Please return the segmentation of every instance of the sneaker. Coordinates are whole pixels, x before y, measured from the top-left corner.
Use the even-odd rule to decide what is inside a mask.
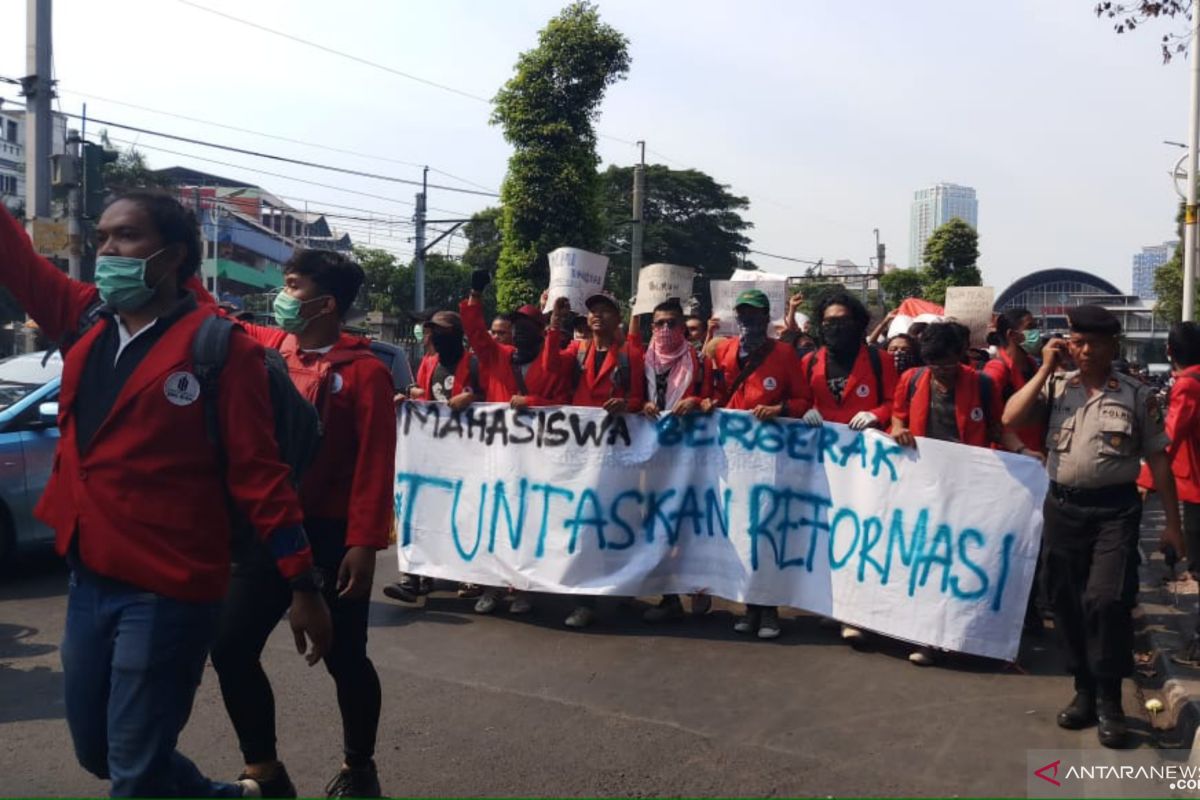
[[[280,763],[277,770],[269,779],[253,778],[245,772],[238,776],[236,784],[243,787],[243,796],[252,797],[275,798],[297,798],[297,791],[288,774],[284,765]],[[247,787],[252,783],[256,793],[252,794],[246,792]]]
[[[594,620],[594,612],[591,608],[584,606],[577,606],[566,619],[564,623],[567,627],[581,629],[589,626]]]
[[[367,766],[358,768],[342,767],[326,787],[326,797],[333,798],[343,797],[354,798],[378,798],[382,796],[375,763],[372,759]]]
[[[908,660],[913,664],[919,666],[932,666],[935,662],[935,653],[930,647],[922,647],[909,653]]]
[[[433,578],[425,576],[419,576],[416,588],[416,593],[420,595],[429,595],[434,589],[434,582]]]
[[[509,614],[524,614],[532,611],[532,603],[527,594],[522,592],[518,592],[514,594],[509,607]]]
[[[777,609],[773,607],[762,610],[760,622],[757,632],[758,639],[774,639],[781,635],[781,628]]]
[[[658,605],[646,610],[643,615],[644,622],[653,623],[658,623],[670,621],[678,621],[684,619],[684,611],[680,597],[676,595],[665,595]]]
[[[490,614],[495,610],[498,603],[498,597],[495,590],[488,590],[480,596],[474,606],[475,613],[480,614]]]
[[[418,603],[418,595],[410,586],[406,586],[404,581],[392,583],[384,586],[382,591],[385,596],[391,599],[407,603]]]
[[[841,638],[848,643],[853,645],[861,643],[865,640],[865,633],[861,630],[844,624],[841,629]]]
[[[464,599],[470,599],[477,598],[484,594],[484,588],[478,585],[469,583],[461,583],[457,591],[457,596]]]
[[[240,778],[233,784],[240,789],[240,797],[259,798],[263,797],[259,784],[255,780],[247,778]]]
[[[759,627],[760,612],[757,610],[749,610],[734,624],[734,631],[740,633],[745,634],[757,631]]]
[[[691,595],[691,614],[694,616],[702,616],[708,614],[712,606],[712,599],[710,595],[698,593]]]

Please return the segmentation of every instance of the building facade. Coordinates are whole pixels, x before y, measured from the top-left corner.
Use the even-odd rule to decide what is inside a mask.
[[[916,191],[911,211],[910,232],[909,268],[920,268],[926,242],[937,228],[956,217],[966,222],[978,231],[978,203],[974,188],[948,183],[939,183],[933,186]]]
[[[7,109],[0,105],[0,201],[10,207],[21,205],[25,200],[25,111],[18,109]],[[53,129],[51,135],[51,155],[64,155],[67,129],[65,117],[59,114],[53,114]]]
[[[1171,258],[1178,244],[1177,240],[1159,245],[1143,247],[1141,252],[1132,257],[1132,294],[1144,300],[1153,301],[1158,299],[1153,286],[1156,270]]]

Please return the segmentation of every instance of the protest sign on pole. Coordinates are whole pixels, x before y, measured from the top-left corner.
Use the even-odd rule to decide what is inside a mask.
[[[992,287],[948,287],[946,291],[945,314],[971,329],[971,346],[981,348],[987,347],[986,338],[992,320],[995,289]]]
[[[709,285],[712,305],[712,316],[720,320],[720,327],[717,332],[717,336],[736,336],[735,314],[734,307],[738,294],[749,289],[758,289],[767,295],[770,307],[770,314],[773,321],[781,320],[787,310],[788,289],[785,281],[729,280],[731,281],[710,281]],[[775,326],[771,324],[768,328],[769,336],[777,337]]]
[[[515,411],[502,404],[478,404],[454,413],[445,404],[409,402],[399,410],[395,498],[400,571],[457,581],[563,594],[634,596],[703,592],[740,602],[795,607],[912,642],[1006,660],[1015,658],[1039,548],[1047,475],[1038,460],[1010,453],[921,438],[916,448],[902,448],[880,431],[854,431],[843,425],[808,426],[797,420],[757,421],[746,411],[648,419],[589,408],[551,407]]]
[[[639,272],[636,302],[633,308],[633,314],[642,314],[651,313],[657,305],[671,298],[677,298],[682,302],[687,300],[691,294],[695,270],[690,267],[661,263],[644,266]]]
[[[547,312],[551,311],[556,300],[560,297],[567,297],[574,312],[583,314],[587,297],[602,290],[609,259],[605,256],[577,248],[569,247],[560,247],[548,254],[549,270],[549,282],[546,307],[542,310]]]

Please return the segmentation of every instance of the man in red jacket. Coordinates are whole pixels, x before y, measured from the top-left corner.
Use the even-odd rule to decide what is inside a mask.
[[[707,410],[715,407],[750,411],[757,420],[769,420],[780,416],[801,417],[811,409],[812,399],[807,385],[802,379],[799,359],[792,346],[768,337],[770,318],[769,300],[763,291],[753,289],[740,292],[735,302],[736,323],[739,335],[721,340],[717,343],[714,355],[706,371],[712,379],[709,397],[704,403]],[[754,633],[761,639],[776,639],[782,632],[776,607],[748,604],[745,615],[736,622],[734,630],[740,633]]]
[[[191,358],[192,340],[201,323],[216,311],[181,288],[200,266],[200,241],[194,216],[166,194],[135,192],[110,203],[97,224],[96,285],[74,281],[36,254],[17,222],[0,210],[0,279],[50,338],[67,344],[60,400],[60,439],[53,472],[36,513],[56,531],[56,547],[72,567],[63,652],[67,720],[80,764],[98,777],[110,779],[113,796],[239,796],[261,792],[251,779],[228,785],[208,780],[174,747],[192,707],[229,577],[231,528],[228,499],[248,518],[267,547],[281,576],[299,651],[311,638],[310,665],[329,649],[330,625],[288,467],[279,458],[262,348],[239,330],[231,336],[226,367],[218,398],[202,398]],[[217,403],[221,442],[210,442],[204,409],[204,401]]]
[[[997,357],[988,361],[983,370],[993,381],[1004,402],[1023,387],[1037,371],[1038,364],[1034,357],[1042,347],[1042,335],[1032,314],[1025,308],[1007,309],[999,315],[996,322],[996,332],[1002,343]],[[1023,443],[1024,451],[1042,458],[1047,433],[1045,420],[1038,420],[1014,432]]]
[[[393,502],[396,428],[392,381],[388,369],[373,355],[366,340],[343,333],[340,327],[364,280],[363,269],[343,255],[329,250],[298,251],[285,266],[285,284],[275,300],[274,315],[280,327],[246,326],[253,337],[283,354],[295,387],[319,410],[323,432],[320,447],[299,489],[316,565],[326,573],[325,596],[331,610],[335,638],[324,662],[336,685],[343,730],[344,761],[326,791],[328,796],[377,797],[381,791],[373,758],[381,704],[380,681],[366,651],[369,602],[377,551],[387,548]],[[271,686],[260,662],[261,652],[286,603],[286,585],[261,548],[253,548],[239,557],[213,653],[225,705],[235,727],[246,766],[243,776],[257,780],[265,796],[295,796],[295,789],[278,757]]]

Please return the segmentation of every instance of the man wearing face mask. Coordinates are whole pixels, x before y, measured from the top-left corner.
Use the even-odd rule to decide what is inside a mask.
[[[480,378],[480,366],[477,358],[467,350],[464,340],[464,328],[460,314],[450,311],[438,311],[425,323],[432,352],[424,356],[419,366],[415,384],[408,391],[408,400],[447,403],[454,411],[461,411],[477,400],[482,400],[484,395]]]
[[[886,347],[887,353],[892,356],[893,362],[896,369],[897,376],[901,376],[909,369],[920,365],[921,361],[917,352],[915,339],[907,334],[900,333],[889,338]]]
[[[891,407],[897,378],[893,359],[881,357],[879,350],[867,345],[864,338],[870,315],[859,299],[845,292],[833,292],[822,297],[816,309],[824,346],[805,357],[803,371],[814,401],[814,407],[803,419],[808,424],[819,425],[825,420],[847,424],[853,429],[860,430],[870,427],[885,428],[890,423]]]
[[[334,641],[325,664],[335,683],[342,718],[344,759],[326,791],[329,796],[376,797],[381,792],[373,756],[381,704],[380,681],[366,651],[369,602],[377,551],[387,548],[391,519],[396,432],[393,388],[389,370],[372,354],[368,341],[342,332],[341,325],[365,278],[361,268],[342,254],[321,250],[298,250],[284,267],[285,283],[273,306],[279,328],[249,325],[245,328],[261,343],[281,352],[297,390],[318,409],[323,432],[320,446],[300,485],[300,496],[317,566],[329,576],[324,587],[333,622]],[[257,780],[265,796],[295,796],[295,789],[277,753],[274,707],[271,688],[259,656],[285,605],[285,585],[262,548],[252,548],[237,559],[212,659],[246,765],[242,777]]]
[[[487,270],[475,270],[472,274],[470,295],[459,307],[468,340],[479,363],[480,375],[487,402],[508,403],[514,410],[566,402],[567,396],[567,376],[562,374],[562,359],[558,358],[561,331],[555,326],[544,332],[542,316],[537,306],[525,305],[512,314],[503,317],[511,326],[513,344],[507,345],[485,332],[481,295],[491,279]],[[495,587],[486,587],[474,606],[475,613],[490,614],[497,606],[503,591]],[[528,613],[532,608],[529,596],[522,592],[514,592],[509,609],[512,614]]]
[[[1033,356],[1041,351],[1042,335],[1032,314],[1025,308],[1007,309],[997,317],[996,332],[1002,344],[997,357],[986,364],[984,370],[998,388],[1004,403],[1023,387],[1036,373],[1039,364]],[[1041,458],[1046,436],[1046,420],[1037,419],[1015,431],[1023,445],[1022,453]]]
[[[791,346],[767,336],[770,319],[770,305],[766,294],[756,288],[740,292],[735,301],[737,336],[719,340],[707,369],[711,382],[702,408],[706,411],[716,408],[747,410],[758,420],[770,420],[780,416],[801,417],[812,407],[811,395],[801,377],[799,360]],[[776,607],[748,604],[745,615],[735,624],[735,632],[754,634],[763,639],[773,639],[782,634]]]
[[[183,289],[200,265],[200,240],[194,215],[166,194],[134,191],[109,204],[97,224],[96,286],[75,281],[36,254],[18,223],[0,210],[0,279],[49,336],[65,345],[60,408],[60,439],[52,475],[35,513],[56,531],[56,548],[72,568],[62,653],[66,717],[80,765],[111,783],[112,796],[257,796],[261,789],[250,779],[233,784],[210,782],[175,748],[199,684],[229,576],[232,529],[227,499],[244,514],[269,548],[284,585],[298,647],[303,654],[305,635],[312,640],[311,665],[329,649],[331,632],[289,467],[280,460],[262,348],[241,330],[231,332],[225,372],[237,378],[220,382],[217,404],[222,449],[211,441],[191,351],[196,332],[217,310]]]

